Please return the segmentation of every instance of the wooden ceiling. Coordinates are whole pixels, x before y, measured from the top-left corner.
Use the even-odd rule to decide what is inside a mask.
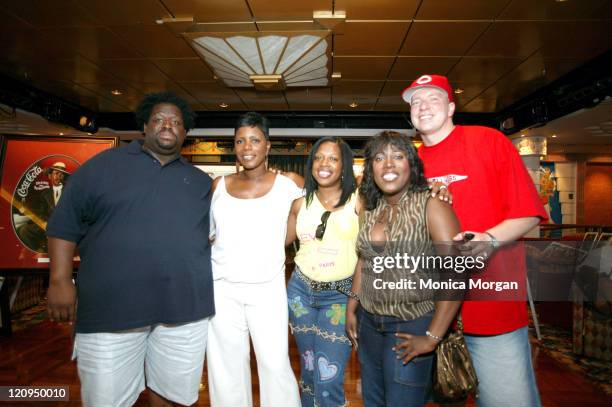
[[[463,93],[455,95],[460,112],[497,112],[606,51],[612,48],[612,0],[200,0],[0,0],[0,36],[0,72],[84,107],[99,112],[131,112],[144,93],[169,89],[184,97],[199,111],[220,111],[222,103],[229,105],[225,110],[314,110],[406,111],[400,91],[421,73],[437,73],[449,76],[454,87],[463,88]],[[345,11],[346,19],[341,32],[333,33],[333,71],[342,73],[341,80],[326,88],[296,88],[273,92],[229,88],[214,79],[213,73],[184,38],[158,23],[159,19],[192,17],[200,26],[211,31],[242,31],[303,30],[313,26],[313,11]],[[119,97],[110,94],[115,88],[123,92]],[[348,107],[353,101],[358,107]]]

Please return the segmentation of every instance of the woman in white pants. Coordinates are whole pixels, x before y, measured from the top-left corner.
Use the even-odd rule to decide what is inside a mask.
[[[297,383],[288,358],[288,313],[284,269],[285,256],[284,247],[288,214],[293,200],[302,196],[303,179],[297,174],[280,175],[268,170],[266,160],[270,148],[267,120],[259,114],[250,112],[241,116],[235,129],[234,146],[237,159],[244,169],[238,173],[216,179],[213,185],[214,192],[211,204],[211,214],[215,232],[212,254],[216,315],[211,319],[207,347],[208,375],[212,407],[252,407],[249,336],[253,343],[257,361],[261,403],[261,407],[299,407],[300,401]]]

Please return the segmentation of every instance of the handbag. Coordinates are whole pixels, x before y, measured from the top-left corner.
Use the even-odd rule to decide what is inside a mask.
[[[464,399],[471,393],[477,394],[478,379],[463,336],[463,325],[460,316],[457,322],[457,330],[447,335],[438,345],[436,349],[436,361],[433,384],[434,391],[443,397],[451,400]]]

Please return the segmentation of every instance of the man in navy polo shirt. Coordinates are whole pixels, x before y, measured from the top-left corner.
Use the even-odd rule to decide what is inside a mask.
[[[106,406],[133,405],[147,383],[153,405],[166,405],[169,401],[189,406],[197,401],[205,350],[209,317],[214,313],[209,236],[210,177],[187,162],[179,154],[187,133],[194,123],[193,113],[185,101],[168,92],[145,95],[135,114],[145,132],[144,141],[134,141],[125,148],[108,150],[92,158],[75,172],[48,224],[47,231],[51,261],[48,303],[49,318],[58,321],[72,321],[76,314],[76,334],[74,348],[81,385],[83,405]],[[77,247],[81,258],[76,287],[72,280],[73,256]]]

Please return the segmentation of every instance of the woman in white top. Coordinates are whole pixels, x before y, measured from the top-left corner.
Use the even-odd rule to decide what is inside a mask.
[[[235,129],[234,146],[237,159],[244,169],[238,173],[216,179],[213,185],[214,191],[211,206],[211,216],[215,231],[212,255],[216,314],[210,322],[207,355],[211,406],[216,407],[252,407],[249,335],[252,341],[257,360],[261,407],[299,407],[300,401],[297,383],[288,358],[288,316],[284,269],[285,256],[284,247],[288,215],[293,201],[302,196],[303,179],[297,174],[277,174],[267,169],[266,160],[270,148],[267,119],[257,113],[249,112],[240,117]]]

